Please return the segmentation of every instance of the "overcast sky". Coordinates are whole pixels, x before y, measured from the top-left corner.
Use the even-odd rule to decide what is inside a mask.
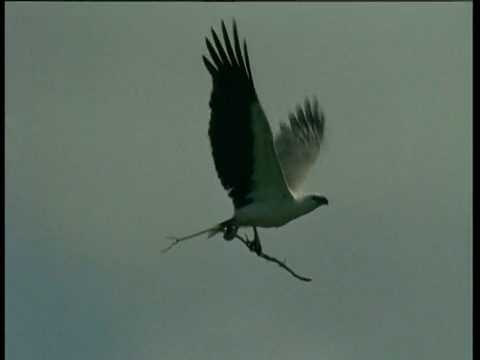
[[[471,359],[472,335],[472,3],[270,4],[50,3],[11,3],[6,6],[6,350],[7,359],[326,359]],[[229,28],[235,16],[241,36],[247,39],[256,89],[274,132],[292,109],[306,97],[316,95],[326,115],[326,147],[304,188],[327,196],[331,203],[279,229],[259,229],[265,252],[287,261],[296,272],[314,278],[311,283],[302,283],[277,266],[253,255],[238,241],[196,238],[160,255],[170,235],[186,235],[231,217],[232,205],[216,176],[207,139],[211,80],[200,58],[206,51],[204,37],[225,18]]]

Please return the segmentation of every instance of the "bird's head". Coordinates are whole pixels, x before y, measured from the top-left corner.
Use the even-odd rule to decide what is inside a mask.
[[[300,205],[303,210],[302,211],[304,214],[309,213],[314,210],[323,205],[328,205],[329,203],[327,198],[321,195],[317,194],[308,194],[301,196],[297,201],[302,205]]]
[[[309,195],[309,200],[315,208],[319,207],[323,205],[328,205],[329,203],[327,198],[321,195],[317,194],[311,194],[313,195]]]

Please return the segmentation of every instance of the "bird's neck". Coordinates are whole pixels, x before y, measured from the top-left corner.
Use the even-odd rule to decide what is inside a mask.
[[[306,214],[312,211],[317,208],[317,204],[313,201],[309,195],[301,195],[297,197],[296,198],[296,202],[300,212],[303,214]]]

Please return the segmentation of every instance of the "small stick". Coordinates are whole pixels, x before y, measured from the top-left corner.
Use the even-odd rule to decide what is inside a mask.
[[[286,261],[281,261],[274,257],[267,254],[262,251],[258,252],[258,253],[250,249],[249,245],[249,241],[247,237],[245,235],[246,239],[243,238],[237,234],[236,237],[244,243],[250,251],[254,252],[260,257],[268,261],[277,263],[278,265],[287,271],[296,278],[302,281],[309,282],[313,279],[309,278],[299,275],[286,265]]]
[[[164,253],[168,251],[173,247],[180,242],[199,236],[208,232],[212,230],[210,229],[206,229],[208,230],[201,231],[197,233],[187,236],[181,238],[175,237],[167,237],[167,239],[175,240],[169,245],[169,246],[161,251],[161,253]]]
[[[268,261],[273,262],[277,264],[282,268],[289,272],[293,276],[302,281],[309,282],[313,279],[296,274],[291,268],[286,265],[286,261],[281,261],[274,257],[264,253],[262,249],[258,251],[253,250],[250,245],[251,242],[245,234],[245,238],[243,238],[237,234],[234,236],[239,239],[249,250],[253,252],[258,256]],[[208,229],[185,237],[180,238],[176,237],[167,237],[168,239],[172,239],[173,241],[169,246],[161,251],[162,254],[168,251],[180,242],[196,237],[208,232],[212,229]],[[258,235],[254,227],[254,231],[257,241],[258,239]]]

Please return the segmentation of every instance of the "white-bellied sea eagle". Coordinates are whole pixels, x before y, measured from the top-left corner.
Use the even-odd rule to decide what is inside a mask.
[[[262,251],[256,227],[279,227],[328,203],[327,197],[317,194],[302,194],[300,188],[313,164],[319,156],[324,136],[325,122],[323,111],[319,109],[316,97],[312,101],[306,100],[303,107],[297,106],[295,111],[289,115],[289,124],[281,122],[279,134],[274,138],[266,116],[262,108],[255,89],[245,39],[243,43],[243,53],[235,21],[233,21],[233,43],[231,42],[224,23],[222,20],[223,45],[213,28],[212,33],[213,43],[206,37],[206,46],[211,59],[203,56],[203,61],[212,78],[213,86],[209,103],[211,111],[208,133],[215,167],[221,183],[233,201],[234,212],[231,218],[203,231],[181,238],[176,238],[176,243],[205,233],[210,237],[222,232],[226,241],[238,237],[237,230],[241,227],[253,227],[254,239],[244,241],[250,249],[259,255]]]

